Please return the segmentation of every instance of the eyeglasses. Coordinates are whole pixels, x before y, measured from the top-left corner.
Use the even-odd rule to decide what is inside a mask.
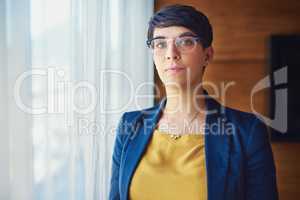
[[[190,52],[191,51],[195,48],[197,44],[200,40],[200,38],[195,36],[182,36],[178,37],[174,38],[176,39],[168,38],[170,39],[164,38],[154,38],[150,40],[147,41],[147,44],[150,49],[152,49],[154,53],[160,54],[164,54],[166,51],[168,47],[168,43],[171,39],[173,43],[173,39],[174,41],[174,43],[179,52],[184,53]]]

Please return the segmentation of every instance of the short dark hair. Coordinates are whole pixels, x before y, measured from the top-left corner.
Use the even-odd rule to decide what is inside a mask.
[[[191,6],[176,4],[168,6],[163,8],[157,12],[153,15],[149,22],[148,33],[147,39],[150,40],[153,38],[153,33],[155,28],[160,28],[174,26],[181,26],[189,29],[195,33],[199,37],[202,44],[204,48],[211,46],[213,38],[213,34],[212,27],[206,15],[200,11]]]

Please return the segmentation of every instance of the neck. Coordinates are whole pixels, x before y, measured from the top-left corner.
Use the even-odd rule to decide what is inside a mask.
[[[164,112],[172,115],[175,114],[192,115],[198,112],[202,114],[205,110],[205,100],[203,97],[203,88],[194,86],[195,87],[186,88],[182,87],[182,88],[167,87],[166,92],[167,102],[165,107]]]

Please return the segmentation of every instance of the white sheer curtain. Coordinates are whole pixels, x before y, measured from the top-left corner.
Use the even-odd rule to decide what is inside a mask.
[[[134,0],[128,1],[114,0],[7,0],[0,1],[1,81],[0,85],[2,94],[0,105],[1,111],[0,117],[2,130],[0,134],[1,176],[0,184],[1,190],[0,199],[25,200],[34,199],[38,200],[67,199],[90,200],[107,199],[108,196],[112,148],[115,135],[115,126],[122,112],[153,105],[153,73],[151,57],[145,46],[147,23],[153,11],[153,0]]]
[[[33,173],[32,139],[30,130],[31,116],[21,111],[16,105],[14,99],[14,86],[16,78],[24,71],[29,70],[31,65],[30,42],[29,16],[30,12],[28,0],[23,1],[11,0],[9,1],[0,1],[0,16],[0,25],[1,33],[0,37],[1,51],[0,58],[1,68],[1,101],[0,105],[1,124],[0,139],[1,159],[0,170],[1,176],[0,180],[1,188],[0,198],[4,200],[9,199],[32,199]],[[22,87],[23,92],[20,94],[26,103],[31,104],[31,81],[27,80]]]

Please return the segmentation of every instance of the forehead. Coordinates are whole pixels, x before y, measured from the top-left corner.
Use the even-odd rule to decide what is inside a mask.
[[[171,27],[166,27],[158,28],[160,27],[155,28],[153,34],[153,38],[160,36],[162,36],[168,38],[173,38],[178,36],[184,33],[189,32],[195,34],[194,32],[193,32],[189,29],[185,27],[179,26],[169,26]]]

